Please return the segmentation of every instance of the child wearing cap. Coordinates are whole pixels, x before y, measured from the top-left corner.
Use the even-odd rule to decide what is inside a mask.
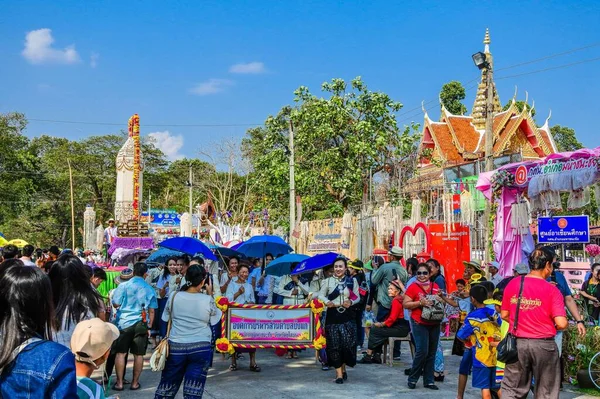
[[[497,342],[500,340],[500,326],[502,322],[500,317],[494,309],[487,306],[483,303],[488,299],[488,292],[486,288],[479,283],[471,288],[470,293],[471,301],[476,309],[469,313],[463,325],[457,334],[458,338],[465,343],[466,346],[472,348],[473,363],[472,376],[472,386],[481,390],[482,398],[491,398],[492,391],[496,391],[499,387],[496,383]]]
[[[77,324],[71,339],[71,349],[75,357],[76,362],[77,394],[80,399],[105,399],[104,391],[100,385],[93,381],[90,377],[94,371],[100,367],[108,358],[113,341],[119,336],[119,331],[113,324],[105,322],[98,318],[84,320]],[[119,398],[114,396],[110,398]]]

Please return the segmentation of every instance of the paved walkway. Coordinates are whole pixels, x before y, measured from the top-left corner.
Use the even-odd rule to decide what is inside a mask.
[[[315,363],[313,350],[302,352],[299,360],[289,360],[275,355],[273,350],[258,351],[257,361],[263,370],[259,374],[248,370],[248,356],[243,360],[238,361],[238,371],[232,372],[228,370],[229,362],[219,354],[215,355],[214,368],[210,370],[204,397],[218,399],[244,398],[283,399],[308,398],[312,399],[343,398],[396,398],[400,395],[413,399],[420,398],[456,398],[459,358],[450,354],[451,342],[444,342],[446,366],[446,379],[444,383],[438,383],[439,391],[424,389],[420,380],[416,390],[409,390],[406,385],[406,377],[402,371],[411,365],[410,351],[404,346],[401,361],[395,362],[394,368],[384,365],[365,365],[359,364],[353,369],[348,369],[348,381],[342,385],[333,384],[335,371],[322,371],[319,364]],[[154,373],[148,369],[148,354],[141,380],[142,389],[138,391],[108,392],[112,394],[119,394],[121,399],[151,398],[160,380],[160,373]],[[480,391],[470,388],[470,382],[464,399],[480,398]],[[565,391],[561,393],[561,399],[584,398],[584,396]],[[131,378],[131,363],[127,370],[127,379]],[[176,398],[183,398],[181,388]]]

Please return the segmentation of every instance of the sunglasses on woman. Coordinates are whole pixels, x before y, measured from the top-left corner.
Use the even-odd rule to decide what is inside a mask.
[[[429,274],[430,273],[425,271],[423,272],[417,272],[416,274],[419,276],[425,276]]]

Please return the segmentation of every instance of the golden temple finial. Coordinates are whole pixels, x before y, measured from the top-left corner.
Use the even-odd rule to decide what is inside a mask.
[[[423,110],[424,114],[427,114],[427,112],[424,106],[424,100],[422,100],[421,106],[422,108],[422,112]]]
[[[530,109],[529,110],[529,115],[533,117],[533,113],[535,108],[535,100],[533,100],[532,103],[532,105]]]
[[[526,93],[525,103],[527,106],[528,102],[528,93],[526,90],[525,94]]]
[[[485,53],[489,53],[489,45],[491,42],[489,31],[489,28],[486,28],[486,31],[483,43],[485,46]]]
[[[518,88],[515,84],[515,90],[512,100],[512,104],[515,104],[518,91]]]

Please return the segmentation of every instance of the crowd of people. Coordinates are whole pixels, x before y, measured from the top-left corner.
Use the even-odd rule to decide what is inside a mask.
[[[532,388],[536,398],[559,398],[561,375],[561,331],[567,328],[567,308],[583,336],[586,328],[565,278],[557,269],[557,255],[546,246],[535,249],[526,263],[515,266],[514,276],[502,279],[498,274],[500,265],[493,261],[485,267],[478,261],[465,261],[464,277],[455,281],[456,291],[449,293],[442,262],[433,258],[421,263],[414,256],[403,261],[401,248],[391,248],[388,263],[380,256],[374,256],[366,263],[340,257],[320,271],[298,276],[289,274],[279,277],[268,274],[266,268],[276,257],[269,253],[262,259],[247,260],[232,256],[224,262],[206,262],[202,257],[176,256],[151,269],[143,260],[121,271],[115,282],[118,286],[105,298],[96,290],[108,276],[102,268],[90,268],[79,255],[52,247],[45,254],[28,245],[21,250],[6,245],[0,269],[0,397],[20,397],[19,392],[28,387],[30,397],[103,398],[108,388],[117,391],[141,389],[140,377],[149,345],[156,349],[162,339],[169,339],[169,353],[154,397],[173,399],[182,386],[185,398],[201,397],[215,353],[215,341],[221,336],[221,313],[214,301],[219,295],[239,304],[299,304],[315,298],[321,300],[327,309],[322,316],[327,344],[318,354],[323,370],[335,369],[335,384],[348,382],[347,367],[381,363],[383,349],[390,337],[408,337],[416,348],[411,367],[405,370],[407,388],[415,390],[420,379],[426,389],[437,390],[446,377],[441,338],[445,324],[456,331],[451,354],[460,356],[457,398],[462,399],[470,376],[473,387],[481,390],[482,398],[524,398]],[[594,264],[581,293],[587,302],[587,314],[596,321],[600,312],[600,264]],[[519,351],[516,363],[503,364],[497,360],[498,346],[509,332],[516,337]],[[238,361],[248,354],[250,371],[260,372],[256,350],[236,348],[228,370],[237,371]],[[89,377],[103,365],[103,377],[98,382]],[[126,377],[128,357],[134,361],[130,380]],[[400,357],[400,345],[389,349],[394,360]],[[298,351],[287,351],[288,359],[298,358]]]

